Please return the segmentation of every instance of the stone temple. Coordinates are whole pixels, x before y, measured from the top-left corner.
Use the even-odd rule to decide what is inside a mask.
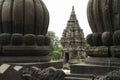
[[[69,19],[67,25],[66,29],[64,29],[61,40],[61,43],[63,47],[62,52],[63,58],[65,63],[80,63],[80,59],[81,60],[85,58],[85,51],[84,46],[85,48],[85,40],[83,31],[80,27],[75,13],[74,7],[72,7],[72,11]]]

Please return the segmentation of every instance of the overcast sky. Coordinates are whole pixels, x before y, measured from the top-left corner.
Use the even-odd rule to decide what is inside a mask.
[[[86,12],[88,0],[43,0],[47,7],[49,11],[50,16],[50,20],[49,29],[47,30],[52,31],[54,31],[59,38],[62,36],[62,33],[65,28],[67,24],[67,22],[69,19],[71,13],[72,7],[73,6],[74,6],[76,15],[79,22],[81,28],[83,29],[84,33],[85,36],[89,34],[90,32],[91,34],[91,29],[89,28],[89,24],[88,24]]]

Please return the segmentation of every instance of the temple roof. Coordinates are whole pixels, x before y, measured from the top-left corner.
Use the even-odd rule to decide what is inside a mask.
[[[74,40],[78,41],[76,40],[80,41],[78,42],[83,41],[84,43],[84,34],[82,29],[80,28],[79,23],[76,16],[74,8],[74,7],[73,5],[70,17],[68,21],[66,29],[64,29],[62,36],[61,42],[62,40],[63,42],[66,41],[67,42],[68,41],[73,42],[73,40]],[[75,42],[76,41],[74,41],[74,42]]]
[[[78,21],[76,17],[75,10],[74,11],[74,6],[72,6],[72,9],[70,17],[69,22]]]

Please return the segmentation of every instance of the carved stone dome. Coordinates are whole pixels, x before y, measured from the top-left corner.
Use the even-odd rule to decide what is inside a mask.
[[[92,42],[95,43],[96,45],[99,45],[97,44],[96,44],[97,42],[101,42],[100,41],[102,38],[102,42],[101,43],[104,45],[109,46],[113,45],[113,41],[111,40],[113,40],[117,41],[115,40],[119,38],[113,37],[114,32],[118,31],[119,29],[120,31],[120,0],[89,0],[88,4],[87,13],[88,21],[91,29],[93,33],[95,33],[97,33],[95,37],[94,34],[92,34],[91,38],[92,36],[93,38],[92,37],[93,41],[89,43],[93,43]],[[97,35],[98,35],[101,34],[101,38],[100,40]],[[119,33],[118,33],[116,34],[114,35],[117,36],[118,36]],[[86,36],[88,37],[87,39],[89,38],[90,36]],[[89,40],[87,41],[92,41],[90,40]],[[94,40],[95,39],[97,40]]]
[[[45,5],[42,0],[0,0],[0,54],[0,62],[45,62],[50,61],[50,59],[48,55],[50,51],[49,45],[50,43],[50,38],[46,36],[47,30],[48,30],[49,18],[49,13],[46,6]]]
[[[113,32],[117,30],[120,30],[120,0],[89,0],[87,12],[88,19],[91,29],[93,33],[102,33],[107,31],[109,32]]]
[[[46,35],[48,27],[49,21],[49,14],[47,9],[45,5],[42,0],[0,0],[0,33],[12,33],[10,34],[14,33],[29,34],[33,34],[38,35],[38,34],[42,35]]]

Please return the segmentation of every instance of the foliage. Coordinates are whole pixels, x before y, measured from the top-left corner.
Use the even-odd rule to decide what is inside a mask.
[[[89,49],[90,47],[91,46],[87,43],[85,43],[85,49]]]
[[[53,31],[48,31],[47,36],[49,36],[51,39],[51,41],[50,45],[51,51],[49,55],[52,60],[59,60],[61,56],[61,51],[62,47],[61,46],[60,41]]]

